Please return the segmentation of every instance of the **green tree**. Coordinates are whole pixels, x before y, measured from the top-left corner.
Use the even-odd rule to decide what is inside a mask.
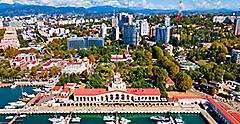
[[[186,91],[192,88],[193,81],[191,77],[186,73],[185,72],[181,72],[177,74],[176,77],[176,88],[181,91]]]

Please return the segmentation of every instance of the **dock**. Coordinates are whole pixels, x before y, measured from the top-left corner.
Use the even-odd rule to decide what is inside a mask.
[[[211,124],[217,124],[217,122],[210,116],[206,110],[201,109],[200,111],[204,118]]]

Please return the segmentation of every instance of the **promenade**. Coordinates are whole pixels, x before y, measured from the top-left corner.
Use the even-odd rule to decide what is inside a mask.
[[[200,110],[196,107],[194,106],[186,108],[176,107],[167,107],[160,106],[162,107],[114,107],[116,108],[110,107],[103,107],[99,108],[95,107],[34,107],[23,109],[0,109],[0,114],[37,114],[64,113],[117,113],[115,112],[122,113],[165,113],[169,112],[174,113],[200,113]]]

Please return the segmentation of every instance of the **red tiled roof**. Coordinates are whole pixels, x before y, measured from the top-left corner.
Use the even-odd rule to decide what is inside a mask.
[[[230,113],[235,119],[236,117],[236,119],[240,124],[240,113],[236,112],[232,112]]]
[[[76,96],[81,95],[96,95],[103,94],[109,92],[105,89],[77,89],[74,91],[74,95],[78,95]]]
[[[61,96],[57,96],[54,98],[68,98],[68,96],[67,96],[59,95]]]
[[[73,64],[83,64],[80,62],[67,62],[68,65]]]
[[[219,105],[215,100],[210,97],[210,98],[207,99],[209,100],[212,105],[213,103],[213,107],[214,106],[220,111],[222,115],[228,119],[232,124],[239,124],[239,122],[230,114]]]
[[[64,92],[69,92],[71,90],[69,88],[65,88],[61,91]]]
[[[128,90],[127,88],[127,93],[138,95],[160,95],[160,90],[158,88],[154,89],[148,88],[150,89],[142,88],[129,88]]]
[[[51,59],[50,62],[57,62],[62,61],[62,59]]]
[[[105,89],[77,89],[74,91],[74,95],[98,95],[107,93],[116,92],[121,92],[137,95],[160,95],[160,91],[157,87],[157,89],[151,89],[135,88],[130,88],[128,89],[126,90],[128,91],[108,91]]]
[[[170,77],[168,77],[166,81],[166,84],[172,85],[170,84],[174,85],[175,83],[175,81],[174,83]]]
[[[20,62],[24,59],[16,59],[15,62]]]
[[[43,66],[47,66],[51,65],[51,63],[53,62],[49,61],[45,63],[44,62]]]
[[[34,61],[32,62],[30,63],[32,64],[36,64],[38,62]]]
[[[75,83],[68,83],[63,85],[65,86],[63,87],[71,87],[75,86]]]
[[[222,103],[220,102],[218,102],[219,105],[227,111],[231,110],[232,109]]]
[[[55,86],[53,89],[53,91],[58,91],[63,87],[61,86]]]
[[[121,61],[125,61],[127,59],[123,58],[111,58],[111,61],[118,61],[116,60]]]

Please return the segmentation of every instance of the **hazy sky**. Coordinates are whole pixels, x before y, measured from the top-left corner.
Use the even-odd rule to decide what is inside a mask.
[[[86,7],[99,6],[108,5],[120,7],[125,7],[129,5],[131,7],[140,7],[149,8],[168,9],[178,9],[179,7],[179,0],[0,0],[0,3],[7,3],[14,4],[12,3],[31,4],[43,5],[56,6],[67,6],[82,7]],[[184,8],[185,10],[194,9],[207,9],[226,8],[235,9],[240,8],[240,0],[183,0],[184,4]]]

